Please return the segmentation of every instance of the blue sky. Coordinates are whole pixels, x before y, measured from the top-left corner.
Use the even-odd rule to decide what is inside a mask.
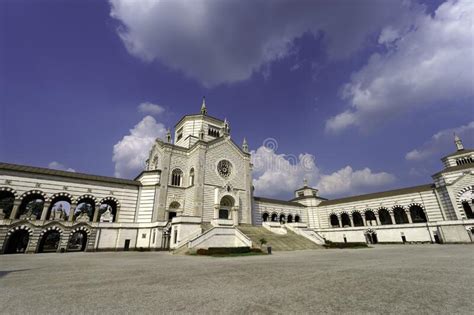
[[[256,158],[289,161],[289,170],[263,165],[255,169],[254,184],[259,195],[288,198],[305,177],[327,197],[351,195],[431,182],[430,176],[441,168],[440,157],[454,151],[453,132],[460,134],[467,148],[474,145],[473,75],[473,4],[468,1],[307,1],[141,1],[7,1],[0,2],[0,160],[5,162],[72,170],[80,172],[133,178],[139,172],[151,142],[184,115],[199,112],[202,95],[206,96],[209,114],[230,120],[233,139],[239,144],[245,136]],[[278,148],[271,152],[261,149],[267,138],[277,139]]]

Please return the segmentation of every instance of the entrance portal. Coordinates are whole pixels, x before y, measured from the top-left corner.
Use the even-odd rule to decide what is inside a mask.
[[[57,252],[60,241],[60,237],[61,237],[59,232],[55,230],[53,230],[45,233],[40,243],[38,251],[40,253],[45,252]]]
[[[370,230],[365,233],[366,240],[368,244],[377,244],[378,242],[378,240],[376,232],[372,230]]]
[[[24,230],[17,230],[11,234],[7,241],[7,242],[4,254],[8,254],[25,253],[26,250],[29,242],[29,235],[28,231]]]
[[[76,231],[71,237],[68,244],[68,251],[83,251],[86,249],[87,241],[87,234],[83,231]]]

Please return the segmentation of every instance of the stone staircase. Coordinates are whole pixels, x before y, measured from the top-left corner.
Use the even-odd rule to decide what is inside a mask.
[[[324,247],[318,245],[306,238],[297,234],[290,230],[289,229],[287,235],[280,235],[273,233],[269,231],[263,227],[247,225],[239,225],[237,228],[253,241],[253,247],[260,247],[260,238],[265,238],[267,241],[267,246],[271,246],[273,251],[291,251],[296,250],[319,249]]]

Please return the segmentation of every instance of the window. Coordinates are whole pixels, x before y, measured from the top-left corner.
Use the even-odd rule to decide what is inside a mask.
[[[220,135],[219,129],[218,127],[210,126],[208,128],[208,135],[214,137],[219,137]]]
[[[181,186],[182,182],[183,173],[182,172],[180,169],[176,169],[172,171],[171,181],[171,185],[174,186]]]
[[[218,163],[217,168],[218,172],[220,176],[224,178],[228,178],[231,174],[232,170],[232,165],[229,161],[225,160],[222,160]]]
[[[189,186],[193,186],[194,184],[194,176],[195,176],[194,172],[194,168],[193,167],[190,171],[189,176]]]
[[[179,141],[183,136],[183,130],[181,127],[177,132],[177,140],[175,141]]]
[[[298,197],[303,197],[304,196],[304,192],[298,192]]]
[[[144,233],[142,235],[142,239],[145,239],[147,235],[148,234]]]

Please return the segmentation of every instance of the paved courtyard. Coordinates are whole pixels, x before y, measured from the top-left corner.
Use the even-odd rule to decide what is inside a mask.
[[[280,252],[270,256],[220,258],[185,256],[174,256],[164,252],[84,253],[22,255],[0,255],[0,313],[42,313],[46,314],[75,313],[161,313],[169,312],[196,313],[358,313],[467,314],[473,310],[472,285],[474,281],[474,245],[381,245],[371,249],[323,250],[288,252]]]

